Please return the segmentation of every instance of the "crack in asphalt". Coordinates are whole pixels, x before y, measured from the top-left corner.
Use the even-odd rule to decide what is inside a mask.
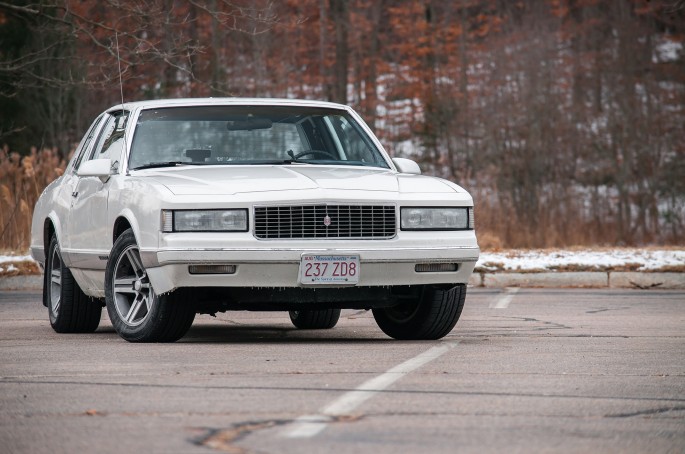
[[[206,433],[191,440],[193,444],[229,454],[249,454],[255,451],[236,445],[248,436],[256,432],[290,424],[296,420],[290,419],[273,419],[258,421],[248,421],[235,424],[227,428],[192,428],[192,430],[199,430]],[[328,424],[344,422],[355,422],[365,418],[415,416],[452,416],[456,415],[465,416],[503,416],[502,414],[461,412],[374,412],[361,415],[346,415],[332,416],[327,419]],[[647,416],[685,410],[685,406],[672,406],[627,413],[601,415],[606,418],[625,418],[639,416]],[[587,415],[552,414],[543,416],[546,418],[574,418],[587,419]]]
[[[206,433],[202,436],[196,438],[190,441],[195,445],[209,448],[217,451],[226,452],[232,454],[246,454],[250,452],[247,448],[237,446],[236,443],[250,434],[257,431],[288,424],[291,420],[267,420],[263,421],[255,421],[245,422],[221,429],[217,428],[202,428]]]
[[[525,322],[535,322],[543,324],[544,326],[528,329],[531,331],[538,331],[551,328],[552,329],[572,329],[574,328],[563,324],[549,321],[542,320],[530,317],[503,316],[493,316],[493,318],[501,318],[513,320],[519,320]],[[514,328],[519,328],[517,327],[511,327]]]
[[[130,383],[84,382],[58,381],[3,380],[0,384],[8,383],[19,384],[38,384],[96,386],[126,387],[147,388],[199,390],[240,390],[269,391],[291,391],[337,393],[353,392],[356,388],[338,388],[328,387],[324,388],[300,387],[254,386],[207,386],[160,384]],[[395,394],[461,396],[485,396],[508,397],[552,398],[569,399],[599,399],[624,401],[681,402],[685,403],[685,398],[644,397],[636,396],[631,397],[588,395],[558,394],[498,392],[452,391],[437,391],[390,389],[378,390],[377,394],[386,394],[391,395]],[[681,377],[681,375],[670,375],[670,377]],[[556,374],[562,376],[567,376],[572,374]]]
[[[573,414],[569,413],[547,414],[539,414],[531,415],[525,412],[518,413],[512,412],[486,412],[482,411],[466,412],[454,411],[402,412],[372,412],[364,414],[364,418],[411,417],[432,417],[455,416],[484,417],[518,417],[523,415],[542,418],[560,418],[593,419],[598,417],[611,418],[619,418],[646,415],[666,413],[673,411],[680,411],[685,410],[685,407],[668,407],[659,409],[640,411],[640,412],[620,414]]]
[[[629,307],[619,307],[617,308],[604,308],[593,310],[586,311],[587,314],[594,314],[609,311],[614,311],[627,310],[631,308]]]
[[[450,375],[505,376],[547,376],[551,377],[564,376],[601,377],[677,377],[684,378],[685,374],[679,373],[612,373],[564,372],[559,373],[539,372],[505,372],[501,371],[493,372],[474,372],[462,371]],[[77,381],[57,381],[39,380],[44,379],[56,380],[60,378],[69,378],[73,380],[77,378],[102,377],[102,374],[87,374],[70,374],[30,375],[0,376],[0,383],[55,384],[78,384],[85,385],[94,384],[99,385],[104,383],[99,382]],[[292,372],[271,372],[270,376],[309,375],[313,376],[328,375],[342,375],[346,376],[357,375],[369,375],[374,372],[326,371],[305,372],[295,371]],[[223,377],[228,376],[232,377],[255,376],[253,372],[184,372],[183,377]],[[165,373],[131,373],[107,374],[107,378],[124,377],[173,377],[180,376],[181,372]],[[141,386],[160,387],[184,387],[193,388],[193,385],[155,384],[141,384]],[[122,383],[106,382],[106,384],[113,385],[132,386],[132,383]],[[436,374],[450,374],[448,371]],[[211,384],[208,389],[212,388]]]
[[[206,432],[202,435],[191,440],[193,444],[232,454],[247,454],[251,452],[249,449],[235,445],[246,437],[258,431],[270,429],[275,427],[284,426],[295,422],[295,419],[271,419],[273,420],[253,421],[248,421],[232,425],[227,428],[198,428]],[[349,422],[356,422],[364,417],[360,415],[340,415],[336,416],[331,416],[327,421],[328,424]],[[199,430],[196,427],[192,430]]]
[[[676,406],[674,407],[664,407],[628,413],[608,414],[603,416],[610,418],[626,418],[638,416],[644,416],[661,414],[676,411],[685,411],[685,406]]]
[[[549,338],[555,339],[576,338],[611,338],[634,339],[684,339],[685,336],[671,335],[664,335],[660,336],[652,335],[633,335],[589,334],[563,334],[555,333],[553,336],[550,332],[544,335],[534,335],[525,333],[525,330],[519,329],[522,334],[513,334],[509,332],[495,332],[484,334],[467,334],[461,333],[458,338],[460,339],[473,338],[477,338],[486,340],[503,338],[528,338],[532,339]],[[457,337],[449,336],[448,339],[452,339]],[[513,329],[519,327],[509,327]]]

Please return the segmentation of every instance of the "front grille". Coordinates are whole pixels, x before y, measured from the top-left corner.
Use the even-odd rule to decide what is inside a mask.
[[[394,237],[396,233],[396,213],[395,206],[379,205],[303,205],[301,206],[283,206],[255,207],[254,220],[255,224],[254,233],[257,238],[264,239],[292,239],[341,238],[369,239],[390,238]]]

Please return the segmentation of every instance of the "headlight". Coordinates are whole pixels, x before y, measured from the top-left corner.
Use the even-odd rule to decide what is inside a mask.
[[[472,228],[469,222],[469,207],[461,208],[401,208],[401,230],[464,230]]]
[[[202,232],[239,231],[244,232],[248,230],[248,215],[246,209],[236,209],[232,210],[162,210],[162,232],[187,232],[191,231]]]

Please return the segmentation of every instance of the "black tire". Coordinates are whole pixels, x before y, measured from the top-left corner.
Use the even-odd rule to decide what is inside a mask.
[[[120,235],[114,243],[107,265],[105,281],[106,304],[109,317],[117,333],[124,339],[130,342],[173,342],[183,337],[191,326],[195,316],[194,308],[185,297],[185,292],[179,291],[159,296],[155,293],[150,283],[145,269],[141,261],[138,247],[133,232],[129,229]]]
[[[461,314],[466,296],[466,287],[463,283],[452,288],[444,289],[429,285],[424,285],[418,297],[389,308],[379,308],[371,310],[380,329],[389,336],[399,340],[434,340],[442,338],[454,328]]]
[[[68,267],[64,265],[56,235],[53,235],[50,241],[46,258],[44,280],[43,302],[48,308],[50,323],[55,332],[62,333],[92,333],[99,327],[102,309],[102,305],[100,301],[90,298],[82,291]]]
[[[337,323],[339,319],[341,311],[340,309],[325,309],[321,310],[309,310],[289,311],[290,318],[294,326],[300,329],[329,329],[334,327]]]

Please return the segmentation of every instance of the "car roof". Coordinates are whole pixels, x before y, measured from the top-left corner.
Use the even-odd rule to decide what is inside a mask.
[[[218,105],[233,106],[254,106],[258,105],[263,106],[286,106],[317,107],[334,109],[351,110],[348,106],[331,102],[297,99],[265,98],[253,98],[220,97],[216,98],[187,98],[150,100],[130,102],[124,102],[123,109],[130,110],[171,107],[198,106],[214,106]],[[111,107],[106,111],[122,110],[122,103]]]

